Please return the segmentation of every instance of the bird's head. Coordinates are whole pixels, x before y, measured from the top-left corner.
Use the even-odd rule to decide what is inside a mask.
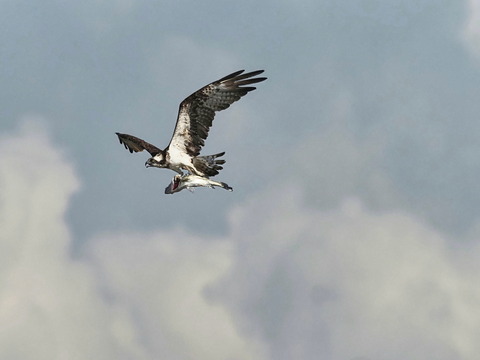
[[[145,162],[145,166],[146,168],[151,167],[165,168],[166,166],[166,162],[164,157],[163,154],[158,154],[150,158]]]

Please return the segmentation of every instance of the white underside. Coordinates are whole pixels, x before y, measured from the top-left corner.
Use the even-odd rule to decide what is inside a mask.
[[[167,155],[168,160],[171,168],[184,169],[190,169],[194,168],[192,161],[192,158],[186,153],[178,150],[174,147],[170,149],[169,148]]]
[[[166,193],[173,193],[178,192],[186,188],[190,190],[191,189],[197,187],[208,187],[212,188],[216,186],[223,187],[223,184],[219,182],[203,177],[195,175],[186,175],[181,178],[180,183],[177,188],[173,190],[173,179],[171,184],[166,188]]]

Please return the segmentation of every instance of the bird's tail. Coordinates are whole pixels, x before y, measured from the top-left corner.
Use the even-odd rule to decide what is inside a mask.
[[[209,177],[217,175],[223,168],[221,165],[225,163],[225,160],[216,158],[223,156],[226,152],[222,152],[212,155],[202,156],[198,156],[194,158],[193,163],[194,167],[200,172],[204,174],[205,176]]]
[[[233,190],[234,189],[227,184],[223,182],[220,182],[220,183],[225,190],[232,192]]]

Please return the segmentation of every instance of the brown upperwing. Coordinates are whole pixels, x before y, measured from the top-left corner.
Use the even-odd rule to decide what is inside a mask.
[[[130,151],[130,153],[136,152],[140,152],[146,150],[153,156],[154,156],[162,151],[155,146],[141,139],[131,135],[119,133],[117,131],[116,135],[118,136],[120,143],[124,145],[126,149]]]
[[[243,73],[245,70],[240,70],[224,77],[205,86],[183,100],[180,106],[175,129],[168,148],[177,147],[179,151],[187,153],[192,156],[198,156],[210,129],[216,112],[226,109],[233,103],[248,93],[256,88],[249,85],[264,81],[267,77],[254,77],[264,72],[261,70],[254,71],[247,73]]]

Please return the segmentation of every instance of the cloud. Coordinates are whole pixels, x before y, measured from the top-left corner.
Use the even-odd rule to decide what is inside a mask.
[[[378,359],[430,358],[441,359],[475,359],[480,350],[477,340],[480,333],[476,325],[480,320],[475,304],[480,300],[480,292],[474,278],[479,266],[462,264],[469,250],[478,255],[478,247],[452,251],[448,238],[404,212],[372,213],[356,199],[347,199],[339,208],[323,212],[306,207],[300,191],[291,190],[293,186],[272,193],[261,195],[230,214],[232,226],[231,240],[236,245],[234,265],[228,277],[211,290],[212,298],[229,306],[244,332],[258,336],[269,345],[271,359],[317,359],[320,353],[323,359],[351,359],[355,358]]]
[[[132,317],[136,333],[143,346],[153,359],[162,354],[161,358],[172,359],[263,359],[261,345],[252,340],[245,339],[238,333],[230,313],[220,304],[211,302],[205,292],[207,287],[219,280],[230,266],[232,255],[232,243],[218,239],[202,239],[180,230],[174,230],[169,232],[108,234],[99,236],[92,241],[89,256],[91,264],[102,280],[102,286],[112,305]]]
[[[1,231],[0,274],[0,359],[51,359],[55,358],[82,359],[191,359],[262,359],[261,346],[243,339],[237,332],[231,316],[222,306],[210,302],[204,293],[205,286],[217,280],[231,264],[231,244],[220,240],[206,241],[180,231],[164,232],[149,234],[115,233],[110,236],[104,235],[91,242],[91,249],[85,257],[71,258],[70,251],[72,240],[64,217],[71,195],[79,189],[79,180],[63,151],[53,147],[43,124],[36,118],[24,122],[17,134],[4,136],[0,140],[0,227]]]
[[[467,47],[477,58],[480,54],[480,0],[468,0],[467,3],[467,15],[463,32],[463,39]]]
[[[381,164],[388,144],[388,140],[376,133],[358,136],[348,127],[353,111],[352,100],[349,94],[339,95],[328,116],[332,121],[327,125],[321,131],[305,136],[301,142],[289,151],[291,167],[283,175],[309,192],[309,202],[323,209],[334,207],[346,197],[353,196],[361,196],[362,200],[370,205],[384,209],[391,208],[401,203],[401,198],[391,176]]]
[[[60,151],[52,147],[43,126],[36,119],[24,122],[18,133],[12,136],[2,136],[0,143],[1,158],[0,163],[0,247],[0,321],[2,325],[0,333],[0,357],[7,359],[41,359],[64,358],[74,359],[95,358],[107,358],[115,355],[115,347],[105,347],[104,343],[116,343],[109,330],[109,311],[95,293],[94,283],[91,274],[85,266],[69,258],[70,233],[63,219],[70,195],[79,188],[79,183],[71,166]]]
[[[113,231],[95,235],[75,258],[70,257],[71,236],[64,216],[72,193],[79,189],[78,178],[63,151],[53,147],[44,126],[35,120],[25,122],[18,133],[0,138],[0,199],[1,250],[0,273],[0,357],[12,359],[90,358],[107,359],[317,359],[320,353],[324,359],[402,359],[407,358],[474,359],[480,350],[477,340],[480,335],[477,325],[480,320],[476,308],[480,295],[476,280],[479,269],[476,262],[480,249],[475,243],[458,243],[404,211],[372,212],[355,197],[347,197],[339,207],[323,210],[309,208],[304,191],[291,184],[257,194],[228,213],[229,226],[225,237],[205,238],[180,228],[145,232]]]

